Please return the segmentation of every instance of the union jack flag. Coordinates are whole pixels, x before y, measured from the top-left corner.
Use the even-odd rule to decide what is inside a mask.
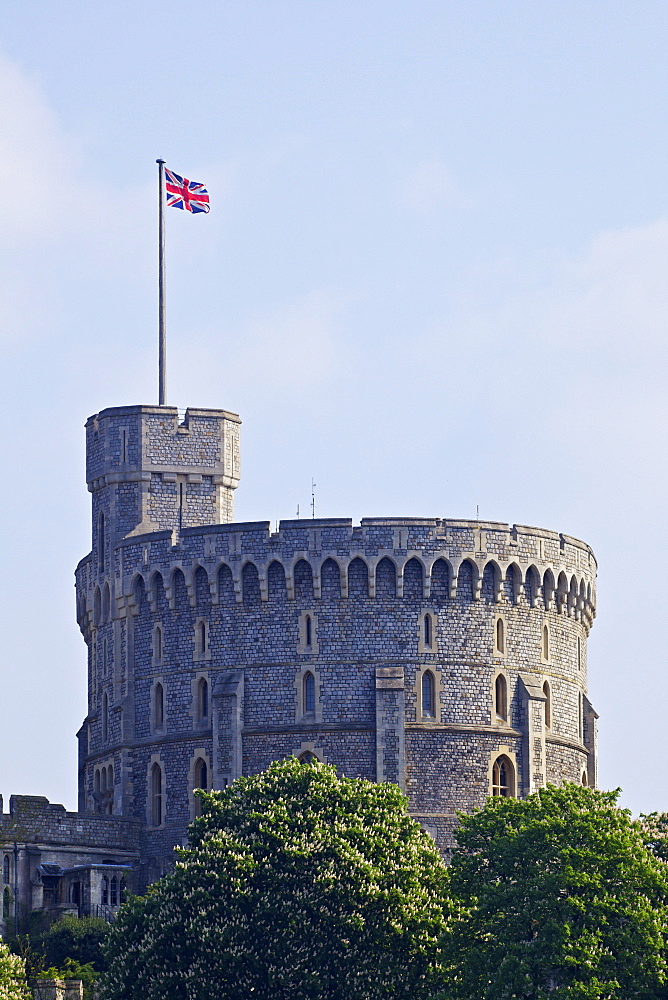
[[[210,209],[208,192],[204,185],[198,182],[188,180],[165,168],[165,176],[167,205],[173,207],[186,210],[192,213],[208,213]]]

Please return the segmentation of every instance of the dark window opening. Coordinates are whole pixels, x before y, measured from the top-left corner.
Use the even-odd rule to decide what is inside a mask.
[[[422,715],[431,718],[435,717],[434,677],[431,671],[425,671],[422,676]]]
[[[315,680],[314,676],[311,672],[307,672],[304,676],[303,683],[303,695],[304,713],[306,714],[315,713]]]

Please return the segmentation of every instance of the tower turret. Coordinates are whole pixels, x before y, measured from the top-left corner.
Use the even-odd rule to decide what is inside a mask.
[[[228,411],[188,408],[181,422],[176,407],[135,405],[105,409],[87,420],[86,473],[88,488],[93,495],[93,558],[98,575],[105,572],[114,543],[130,535],[166,530],[178,533],[184,528],[210,524],[228,523],[233,520],[233,491],[239,483],[239,416]]]

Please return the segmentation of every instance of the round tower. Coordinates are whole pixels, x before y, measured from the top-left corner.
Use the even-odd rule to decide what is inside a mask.
[[[231,523],[231,492],[238,480],[238,417],[223,411],[188,411],[188,432],[169,408],[134,407],[105,411],[88,421],[89,479],[94,492],[93,551],[77,568],[77,608],[89,652],[89,714],[80,733],[80,810],[138,816],[143,824],[141,851],[146,882],[162,873],[197,809],[195,787],[222,788],[239,775],[255,773],[282,756],[319,757],[348,775],[398,783],[408,793],[411,812],[448,853],[457,812],[482,805],[488,794],[524,796],[547,782],[575,781],[596,785],[596,715],[587,697],[586,641],[595,613],[595,560],[589,545],[565,535],[520,525],[444,519],[384,518],[283,521],[274,533],[267,523]],[[128,438],[142,447],[122,471],[113,463],[123,447],[122,420],[128,422]],[[104,513],[104,538],[98,526]]]

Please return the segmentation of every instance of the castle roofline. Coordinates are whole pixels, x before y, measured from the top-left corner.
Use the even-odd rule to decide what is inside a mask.
[[[178,420],[179,412],[178,407],[138,404],[124,406],[108,407],[96,414],[91,415],[86,422],[86,428],[103,418],[136,415],[154,415],[171,417]],[[187,424],[191,417],[223,418],[241,424],[241,419],[238,414],[222,409],[216,409],[188,407],[185,411],[185,419],[181,422]]]

